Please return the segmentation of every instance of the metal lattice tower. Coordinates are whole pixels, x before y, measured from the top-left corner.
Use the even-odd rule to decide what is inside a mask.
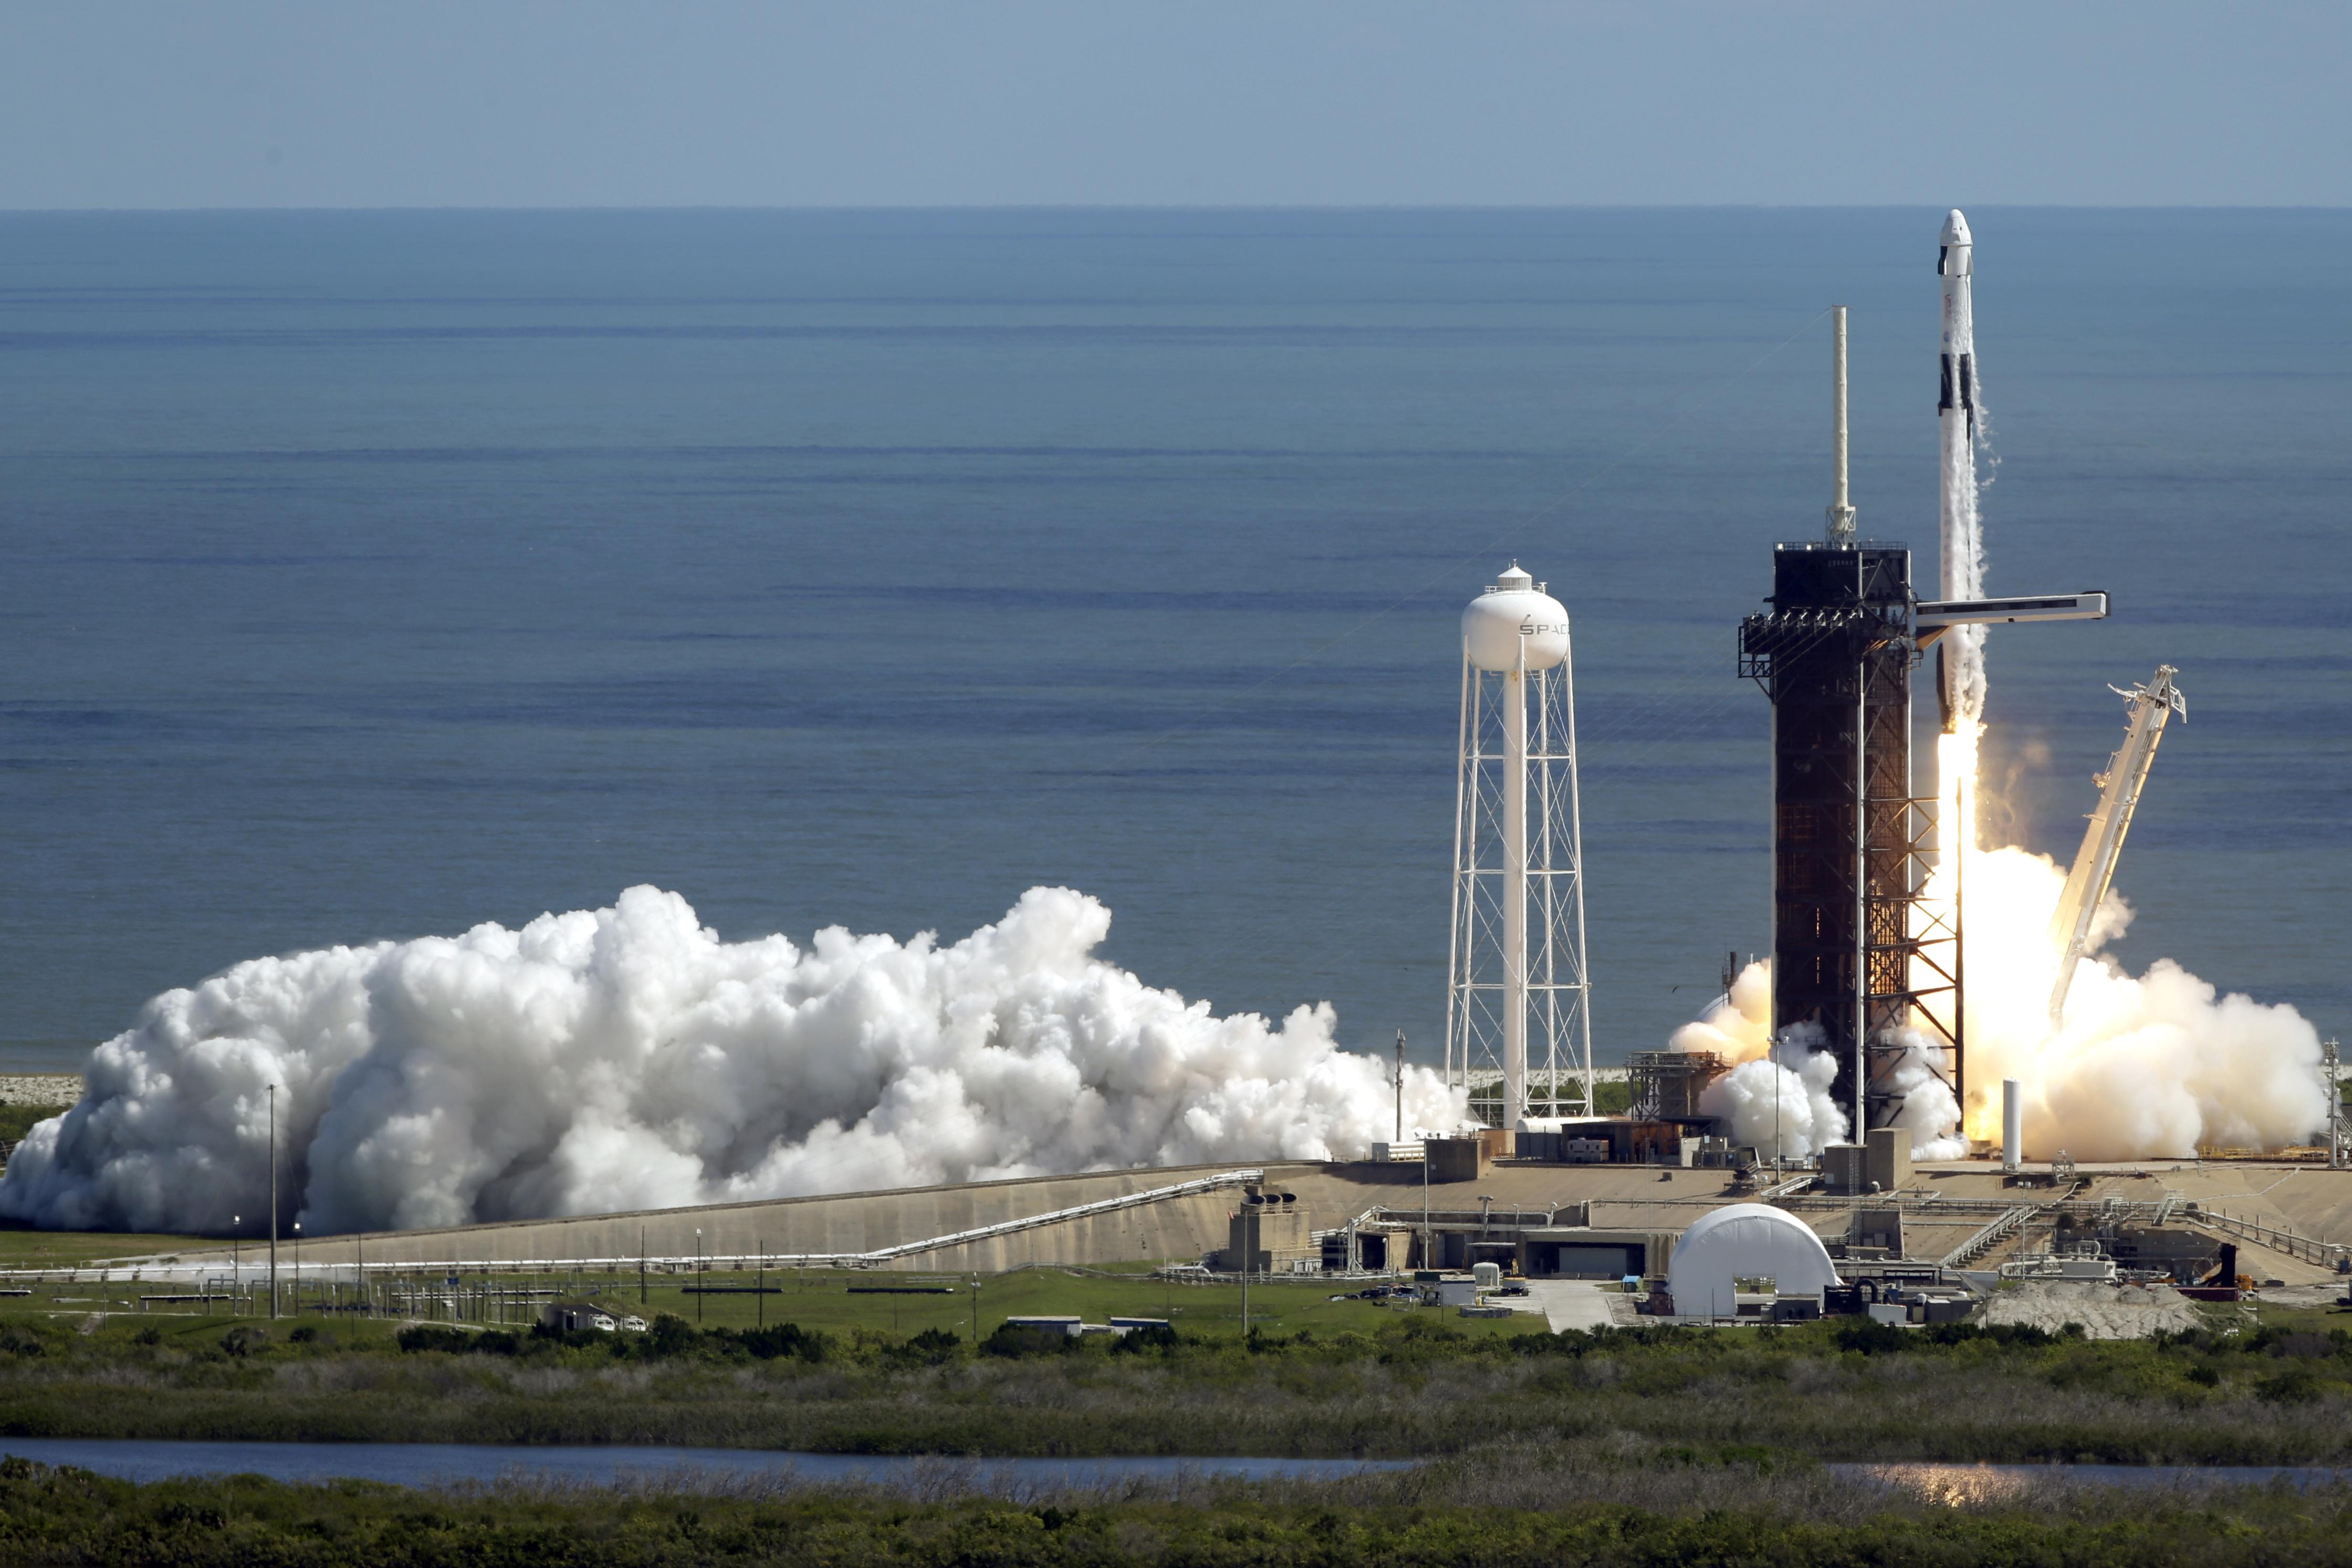
[[[1567,611],[1515,563],[1464,615],[1460,733],[1445,1071],[1447,1083],[1467,1090],[1472,1113],[1491,1125],[1512,1128],[1524,1119],[1591,1114],[1592,1070],[1571,660]]]
[[[1796,542],[1777,547],[1772,611],[1747,618],[1740,630],[1740,672],[1761,684],[1773,705],[1774,913],[1772,1035],[1830,1052],[1839,1067],[1832,1092],[1858,1130],[1891,1124],[1902,1103],[1893,1079],[1909,1047],[1900,1037],[1916,1028],[1958,1057],[1957,931],[1951,912],[1926,900],[1936,802],[1913,793],[1910,764],[1911,671],[1917,658],[1908,551],[1897,544]]]

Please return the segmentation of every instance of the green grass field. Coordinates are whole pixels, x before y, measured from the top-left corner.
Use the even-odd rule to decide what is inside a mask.
[[[772,1294],[698,1294],[676,1277],[653,1279],[641,1300],[635,1279],[609,1281],[592,1298],[642,1315],[667,1310],[706,1327],[744,1327],[782,1321],[838,1331],[866,1328],[908,1335],[931,1328],[982,1337],[1011,1316],[1076,1315],[1089,1322],[1108,1322],[1112,1316],[1165,1318],[1185,1333],[1240,1335],[1244,1292],[1236,1285],[1173,1283],[1139,1275],[1124,1278],[1098,1271],[1036,1268],[980,1278],[975,1290],[971,1276],[896,1276],[876,1272],[818,1272],[766,1276]],[[1401,1309],[1359,1300],[1329,1300],[1340,1287],[1313,1279],[1255,1282],[1247,1289],[1248,1325],[1271,1332],[1372,1332],[1405,1315],[1438,1316],[1439,1309]],[[1539,1314],[1510,1320],[1465,1320],[1447,1310],[1444,1319],[1465,1333],[1482,1335],[1544,1329]],[[953,1294],[873,1293],[880,1287],[906,1288],[935,1279]],[[755,1286],[755,1274],[711,1274],[708,1284]]]
[[[2340,1312],[2213,1308],[2204,1332],[2157,1342],[2087,1342],[2074,1335],[1892,1329],[1855,1320],[1741,1331],[1659,1328],[1551,1336],[1532,1314],[1497,1321],[1342,1300],[1321,1280],[1254,1286],[1244,1337],[1238,1287],[1034,1268],[930,1296],[851,1291],[920,1277],[834,1272],[779,1278],[769,1296],[688,1294],[683,1277],[625,1278],[503,1277],[500,1284],[594,1298],[656,1321],[650,1334],[534,1335],[536,1300],[508,1299],[505,1331],[482,1321],[404,1331],[398,1319],[307,1310],[281,1320],[135,1300],[142,1288],[59,1285],[0,1302],[0,1435],[235,1440],[656,1444],[940,1455],[1218,1454],[1426,1457],[1499,1442],[1764,1449],[1814,1459],[2278,1463],[2352,1461],[2352,1337]],[[992,1332],[1008,1315],[1169,1317],[1175,1340],[1028,1342]]]
[[[667,1310],[705,1327],[740,1328],[785,1321],[843,1333],[860,1329],[906,1335],[934,1329],[982,1337],[1009,1316],[1075,1315],[1094,1323],[1117,1316],[1163,1318],[1190,1334],[1241,1334],[1245,1292],[1238,1285],[1174,1282],[1153,1277],[1151,1261],[1137,1261],[1099,1268],[1029,1268],[997,1276],[937,1275],[872,1270],[772,1270],[768,1272],[651,1273],[499,1272],[486,1281],[502,1292],[527,1292],[485,1309],[474,1293],[486,1277],[465,1277],[463,1319],[514,1326],[530,1322],[546,1292],[590,1300],[643,1317]],[[1252,1282],[1247,1290],[1248,1325],[1268,1332],[1372,1332],[1405,1313],[1439,1316],[1438,1309],[1406,1309],[1329,1297],[1360,1288],[1307,1278]],[[0,1269],[50,1269],[128,1262],[223,1247],[219,1238],[0,1227]],[[117,1279],[104,1286],[94,1280],[41,1281],[28,1297],[0,1297],[0,1313],[118,1310],[226,1319],[231,1303],[140,1302],[139,1297],[194,1292],[192,1281],[135,1282]],[[304,1269],[293,1244],[281,1238],[278,1254],[283,1302],[289,1316],[328,1301],[317,1269]],[[1442,1315],[1466,1334],[1484,1336],[1542,1330],[1538,1314],[1506,1320],[1464,1320],[1449,1310]],[[444,1276],[373,1273],[380,1311],[394,1310],[387,1285],[416,1286],[429,1293]],[[428,1305],[413,1315],[447,1321],[446,1305]],[[264,1249],[248,1242],[243,1258],[249,1269]],[[947,1293],[917,1292],[918,1286],[943,1288]]]
[[[1164,1318],[1183,1332],[1211,1337],[1243,1334],[1244,1291],[1238,1285],[1171,1283],[1143,1274],[1034,1268],[980,1279],[843,1271],[649,1275],[642,1286],[635,1276],[499,1273],[491,1283],[509,1296],[487,1304],[470,1295],[462,1310],[463,1321],[526,1327],[550,1293],[644,1317],[667,1311],[706,1328],[742,1328],[785,1321],[841,1333],[865,1330],[908,1337],[929,1329],[982,1339],[1010,1316],[1072,1316],[1104,1323],[1114,1316]],[[1521,1314],[1508,1320],[1462,1319],[1454,1310],[1329,1300],[1340,1287],[1311,1279],[1255,1282],[1247,1289],[1248,1326],[1267,1332],[1372,1333],[1406,1317],[1441,1319],[1468,1336],[1545,1331],[1541,1315]],[[95,1280],[42,1282],[29,1297],[0,1298],[0,1315],[139,1312],[161,1323],[180,1318],[217,1324],[257,1314],[231,1312],[231,1302],[141,1302],[140,1297],[194,1292],[191,1282],[133,1282],[119,1279],[103,1286]],[[287,1315],[353,1321],[358,1314],[332,1309],[314,1269],[297,1278],[290,1247],[280,1247],[280,1279]],[[446,1289],[437,1300],[428,1292],[435,1280],[393,1275],[378,1279],[379,1311],[448,1321]],[[51,1267],[112,1252],[105,1244],[134,1240],[163,1247],[184,1238],[76,1236],[53,1237],[54,1253],[10,1266]],[[397,1281],[426,1288],[425,1307],[412,1314],[400,1313],[389,1290]],[[949,1293],[913,1293],[918,1285],[943,1287]],[[480,1277],[467,1277],[467,1290],[482,1283]]]
[[[44,1231],[14,1225],[0,1226],[0,1269],[35,1269],[73,1267],[101,1261],[125,1260],[173,1252],[181,1248],[209,1248],[222,1244],[206,1238],[181,1236],[121,1233]]]

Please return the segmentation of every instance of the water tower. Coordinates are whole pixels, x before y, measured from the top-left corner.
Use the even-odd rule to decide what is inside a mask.
[[[1570,626],[1566,609],[1515,563],[1463,613],[1460,738],[1445,1070],[1448,1082],[1469,1090],[1472,1113],[1490,1124],[1511,1129],[1525,1120],[1591,1114],[1592,1076]]]

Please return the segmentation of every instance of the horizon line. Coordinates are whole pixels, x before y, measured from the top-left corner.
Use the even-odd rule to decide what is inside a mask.
[[[1356,213],[1414,212],[1488,213],[1571,212],[1906,212],[1949,209],[1947,202],[1545,202],[1233,203],[1020,201],[1016,202],[869,203],[524,204],[469,203],[424,204],[315,204],[303,205],[0,206],[0,216],[216,215],[540,213],[867,214],[950,212],[989,213],[1041,212]],[[2324,213],[2352,212],[2352,203],[2247,203],[1993,202],[1956,204],[1966,210],[2000,211]]]

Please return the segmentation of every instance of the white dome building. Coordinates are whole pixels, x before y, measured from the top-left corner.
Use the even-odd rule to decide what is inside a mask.
[[[1812,1295],[1841,1283],[1825,1247],[1811,1227],[1786,1211],[1762,1204],[1739,1204],[1711,1211],[1689,1226],[1675,1247],[1668,1270],[1668,1289],[1677,1316],[1730,1316],[1736,1313],[1737,1281],[1745,1279],[1769,1279],[1780,1295]]]

